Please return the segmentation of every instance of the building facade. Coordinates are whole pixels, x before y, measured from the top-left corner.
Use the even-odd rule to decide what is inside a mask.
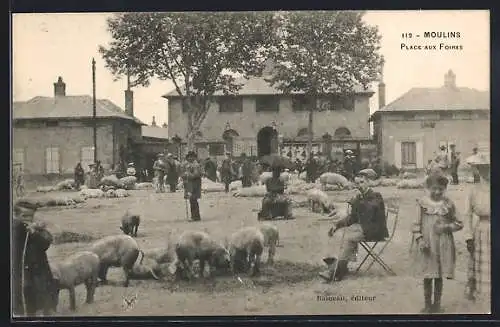
[[[195,143],[200,157],[221,156],[226,151],[232,152],[235,157],[243,153],[252,156],[259,156],[271,153],[280,152],[293,158],[297,157],[302,158],[307,144],[308,126],[308,105],[303,95],[284,95],[270,85],[262,78],[243,79],[243,86],[236,95],[226,96],[219,94],[211,104],[205,119],[202,123]],[[323,110],[314,113],[313,126],[314,131],[313,152],[321,152],[325,154],[334,154],[345,147],[356,149],[371,142],[369,119],[370,115],[369,100],[374,92],[358,88],[355,93],[347,97],[341,97],[337,95],[325,95],[318,98],[317,103]],[[188,121],[185,100],[174,91],[164,96],[168,101],[169,138],[178,137],[182,139],[186,138]]]
[[[93,113],[92,96],[66,96],[66,85],[60,77],[58,82],[54,84],[54,97],[44,97],[38,96],[25,102],[17,102],[13,104],[13,164],[23,168],[25,175],[35,178],[55,178],[72,175],[77,162],[81,162],[84,170],[88,170],[88,165],[94,162],[94,123],[96,124],[97,156],[105,168],[113,168],[119,161],[131,160],[136,153],[142,138],[141,133],[141,122],[133,116],[132,95],[130,90],[126,98],[127,111],[123,110],[108,100],[102,99],[96,100],[96,120],[92,119]]]
[[[490,136],[490,109],[489,92],[480,91],[463,87],[456,87],[456,75],[450,70],[445,76],[445,82],[443,86],[438,88],[413,88],[395,101],[381,108],[372,115],[371,119],[374,124],[374,134],[378,152],[382,160],[401,168],[414,169],[423,169],[429,160],[433,159],[440,146],[445,146],[449,153],[450,146],[454,144],[457,151],[466,156],[470,155],[474,147],[478,147],[482,152],[489,152]]]

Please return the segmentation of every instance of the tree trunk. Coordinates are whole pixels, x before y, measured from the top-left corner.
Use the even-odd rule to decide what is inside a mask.
[[[313,119],[314,109],[312,105],[309,110],[308,121],[308,137],[307,150],[308,158],[311,158],[312,149],[313,135],[314,137],[313,128]]]

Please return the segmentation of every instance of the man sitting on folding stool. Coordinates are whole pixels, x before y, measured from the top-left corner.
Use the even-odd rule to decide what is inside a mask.
[[[343,229],[341,252],[339,256],[338,261],[334,258],[325,258],[324,260],[328,265],[327,271],[320,273],[320,276],[329,282],[333,280],[342,280],[348,272],[348,261],[356,256],[357,246],[360,241],[374,242],[383,240],[389,236],[386,221],[385,206],[383,198],[381,194],[372,190],[368,185],[369,177],[364,171],[360,171],[355,177],[355,183],[358,191],[356,195],[348,202],[351,208],[349,215],[339,221],[329,230],[328,234],[331,238],[337,230]]]

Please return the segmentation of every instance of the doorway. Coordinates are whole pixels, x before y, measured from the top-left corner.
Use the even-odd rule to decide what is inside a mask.
[[[276,130],[269,126],[266,126],[259,131],[257,135],[257,150],[259,158],[260,156],[268,155],[273,153],[277,153],[277,146],[278,146],[277,142],[277,138],[278,134]]]

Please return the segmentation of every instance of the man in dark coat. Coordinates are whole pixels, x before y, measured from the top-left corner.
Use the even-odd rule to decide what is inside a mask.
[[[233,166],[233,162],[230,156],[230,152],[226,152],[226,156],[224,160],[222,162],[220,171],[221,179],[225,186],[225,192],[228,193],[229,191],[229,186],[232,181],[233,177],[235,174]]]
[[[328,233],[330,237],[339,229],[344,228],[343,244],[340,246],[343,250],[338,259],[336,270],[334,261],[330,264],[327,271],[319,274],[321,277],[328,281],[333,279],[340,280],[348,273],[347,265],[349,260],[353,260],[356,255],[357,248],[359,241],[380,241],[388,237],[388,232],[386,222],[385,206],[383,198],[381,194],[372,190],[368,185],[369,177],[362,172],[356,175],[355,180],[358,192],[349,202],[351,210],[349,215],[336,223]]]
[[[198,200],[201,198],[201,180],[203,172],[199,163],[197,162],[196,153],[192,151],[189,151],[186,156],[186,163],[183,170],[184,172],[183,176],[185,195],[184,194],[185,199],[189,199],[190,204],[191,220],[196,221],[202,220],[201,219]]]
[[[314,157],[311,154],[311,157],[307,160],[306,165],[306,182],[309,183],[314,183],[317,177],[318,165],[318,164]]]
[[[25,200],[20,200],[15,204],[12,231],[13,236],[12,253],[13,269],[12,274],[13,288],[12,292],[13,298],[13,311],[14,315],[25,316],[35,316],[37,311],[43,310],[44,315],[51,314],[55,303],[56,288],[48,261],[46,252],[53,240],[52,235],[46,230],[45,225],[41,222],[33,222],[35,212],[38,205]]]
[[[456,150],[456,146],[453,144],[451,144],[450,147],[451,152],[450,155],[451,160],[450,167],[452,180],[452,184],[457,185],[459,184],[458,173],[458,168],[460,164],[460,159],[459,154]]]
[[[245,153],[242,153],[242,181],[242,187],[250,187],[252,184],[252,180],[253,166],[251,160],[247,157]]]
[[[271,166],[272,176],[266,182],[266,188],[267,192],[262,201],[262,208],[258,215],[258,220],[269,220],[276,216],[284,216],[285,219],[294,219],[289,198],[284,194],[285,188],[285,183],[280,177],[281,175],[282,167]]]
[[[205,160],[204,167],[205,173],[207,178],[214,182],[218,181],[217,180],[217,164],[215,160],[209,157]]]
[[[169,153],[167,156],[166,165],[167,183],[169,186],[170,192],[176,192],[178,182],[179,178],[179,168],[177,163],[173,155]]]

